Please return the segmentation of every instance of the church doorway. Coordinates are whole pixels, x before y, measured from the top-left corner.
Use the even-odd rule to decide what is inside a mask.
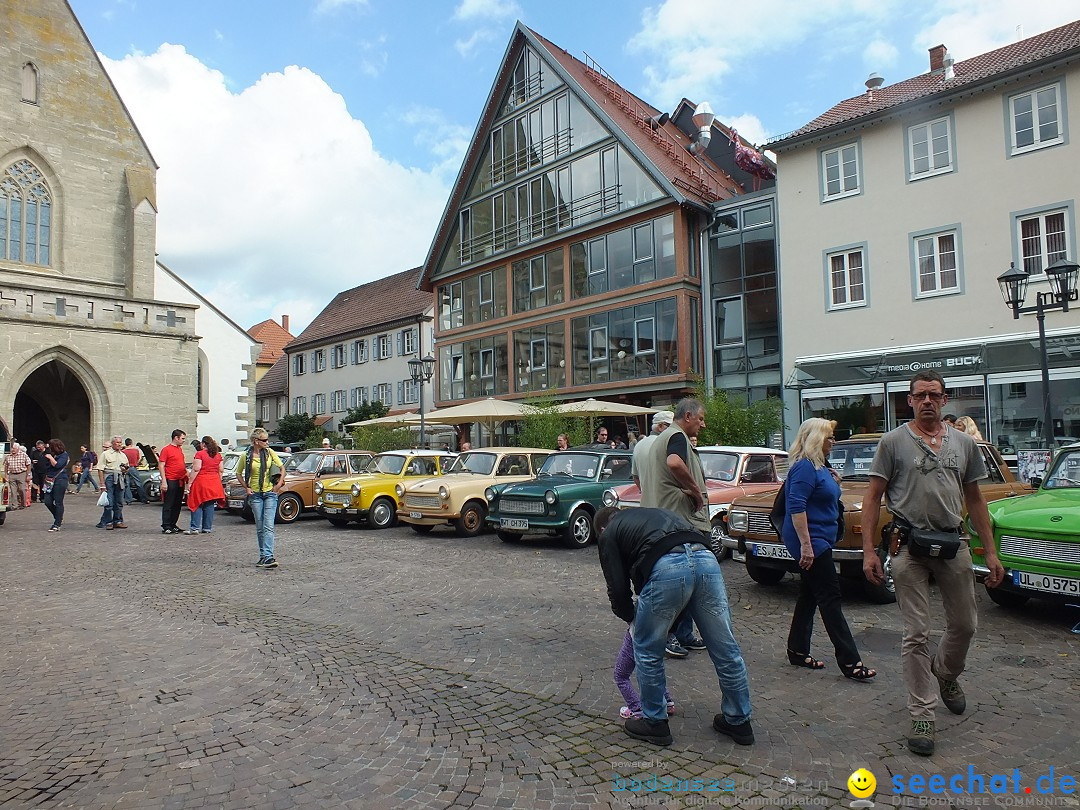
[[[91,424],[91,407],[87,392],[77,375],[60,360],[51,360],[38,368],[27,377],[14,399],[12,434],[25,446],[30,447],[39,439],[47,441],[52,438],[60,438],[73,459],[77,459],[79,446],[84,444],[90,447]]]

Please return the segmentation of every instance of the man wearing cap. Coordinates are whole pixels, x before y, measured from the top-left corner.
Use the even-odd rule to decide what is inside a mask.
[[[327,450],[331,449],[331,443],[329,437],[324,437],[322,441],[322,449],[327,449]]]

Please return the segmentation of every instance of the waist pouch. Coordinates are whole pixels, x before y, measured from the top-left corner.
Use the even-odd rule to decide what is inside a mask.
[[[910,554],[915,557],[932,558],[946,560],[955,558],[962,542],[959,531],[944,532],[919,529],[913,527],[908,531],[907,545]]]

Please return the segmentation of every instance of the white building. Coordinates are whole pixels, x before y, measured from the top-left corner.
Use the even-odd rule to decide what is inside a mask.
[[[892,428],[911,416],[905,399],[909,377],[920,368],[936,369],[947,379],[951,400],[945,412],[973,416],[986,436],[1006,452],[1042,445],[1040,354],[1035,317],[1012,318],[995,279],[1013,264],[1030,272],[1028,303],[1048,287],[1043,269],[1062,258],[1077,261],[1076,197],[1080,189],[1080,152],[1071,137],[1080,106],[1080,21],[954,64],[943,45],[930,50],[930,72],[886,87],[872,77],[867,92],[842,102],[792,134],[767,145],[778,154],[783,360],[790,414],[837,418],[841,433]],[[1055,435],[1080,437],[1080,309],[1046,316]]]

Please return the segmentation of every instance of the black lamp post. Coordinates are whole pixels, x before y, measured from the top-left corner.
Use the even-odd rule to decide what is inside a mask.
[[[430,354],[422,358],[414,357],[407,361],[412,381],[418,385],[419,391],[421,446],[425,446],[426,438],[424,413],[424,384],[431,381],[434,372],[435,360]]]
[[[1045,331],[1045,312],[1059,309],[1064,312],[1068,312],[1070,302],[1078,300],[1077,283],[1080,265],[1062,258],[1047,267],[1045,272],[1050,287],[1049,291],[1037,293],[1036,305],[1024,308],[1023,304],[1029,279],[1028,273],[1015,267],[1014,263],[1010,263],[1010,268],[997,279],[1006,305],[1012,310],[1014,319],[1018,319],[1020,314],[1035,312],[1038,321],[1043,392],[1043,433],[1046,446],[1052,451],[1055,446],[1055,440],[1051,409],[1048,358]]]

